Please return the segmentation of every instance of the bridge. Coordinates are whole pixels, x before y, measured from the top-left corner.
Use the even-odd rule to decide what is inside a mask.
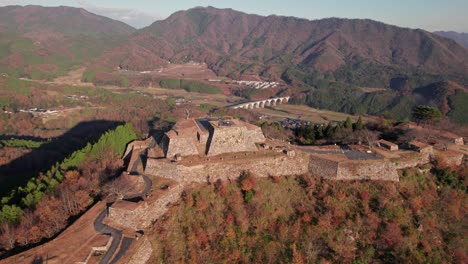
[[[267,106],[275,106],[278,104],[286,103],[289,101],[290,97],[288,96],[286,97],[279,97],[262,100],[249,102],[248,103],[244,103],[232,106],[229,108],[236,109],[246,109],[263,108]]]

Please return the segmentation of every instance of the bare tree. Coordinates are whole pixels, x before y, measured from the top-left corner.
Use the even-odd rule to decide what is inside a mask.
[[[370,146],[370,147],[374,146],[379,137],[380,133],[376,131],[374,131],[367,129],[361,129],[350,133],[344,138],[343,143],[350,144],[360,144],[358,145],[364,144]]]
[[[133,187],[131,183],[128,179],[128,178],[123,175],[108,183],[104,186],[104,191],[108,196],[112,197],[116,197],[117,200],[121,200],[133,190]]]
[[[6,222],[3,222],[0,227],[1,232],[0,241],[4,248],[8,250],[13,249],[16,243],[17,235],[17,228],[10,223]]]
[[[403,133],[404,134],[399,137],[399,142],[402,143],[407,143],[411,141],[415,140],[428,143],[430,139],[434,137],[434,132],[428,129],[408,129],[403,132]]]

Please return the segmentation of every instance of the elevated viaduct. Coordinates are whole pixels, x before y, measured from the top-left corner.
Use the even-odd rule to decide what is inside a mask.
[[[249,102],[236,105],[230,107],[230,108],[235,109],[246,109],[263,108],[267,106],[275,106],[278,104],[287,103],[291,97],[287,96],[289,97],[279,97],[262,100]]]

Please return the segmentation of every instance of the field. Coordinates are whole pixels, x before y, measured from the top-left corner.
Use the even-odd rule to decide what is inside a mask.
[[[344,121],[349,117],[353,121],[357,121],[358,117],[359,116],[355,116],[343,113],[325,110],[321,110],[313,108],[303,105],[282,104],[276,106],[273,108],[257,108],[253,110],[267,116],[272,117],[268,120],[274,121],[278,121],[282,120],[286,118],[297,119],[306,121],[310,121],[314,123],[327,123],[331,121]],[[363,117],[363,120],[366,121],[374,120],[376,118],[368,117]]]

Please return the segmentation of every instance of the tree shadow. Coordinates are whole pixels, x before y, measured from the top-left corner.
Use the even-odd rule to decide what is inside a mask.
[[[31,263],[32,264],[43,264],[44,262],[43,257],[41,256],[36,256]]]
[[[155,136],[161,133],[162,132],[163,133],[169,131],[175,124],[175,122],[168,121],[160,118],[158,117],[154,117],[148,121],[148,127],[150,128],[149,135],[151,136]]]
[[[32,150],[26,154],[13,160],[7,164],[0,166],[0,197],[5,196],[8,192],[16,187],[25,185],[30,178],[36,176],[41,172],[45,172],[56,163],[61,161],[70,155],[75,151],[85,147],[89,143],[93,143],[97,141],[104,132],[113,129],[124,123],[116,121],[100,120],[82,122],[78,124],[59,137],[53,138],[39,147]],[[1,137],[7,139],[13,138],[24,139],[35,139],[31,137],[17,137],[8,135]]]

